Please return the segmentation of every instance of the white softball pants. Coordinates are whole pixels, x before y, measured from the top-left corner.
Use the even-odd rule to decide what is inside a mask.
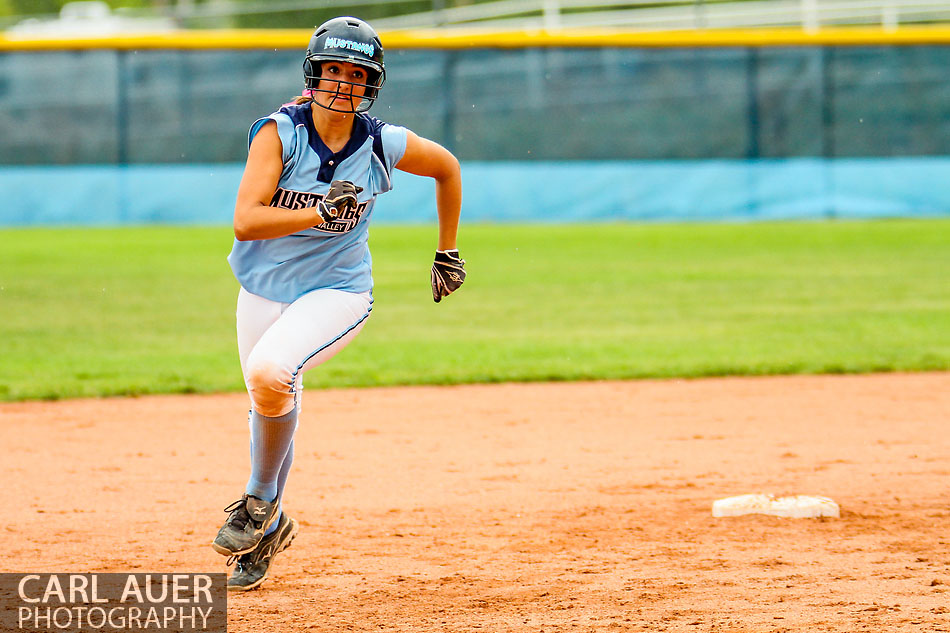
[[[242,288],[238,296],[236,316],[239,353],[244,378],[254,411],[265,417],[281,417],[299,405],[303,373],[328,360],[345,347],[362,329],[372,309],[372,297],[370,291],[361,294],[329,289],[314,290],[289,304],[272,301],[250,293]]]

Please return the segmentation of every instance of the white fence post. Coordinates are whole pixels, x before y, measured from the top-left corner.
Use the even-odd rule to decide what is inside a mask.
[[[543,0],[543,23],[545,30],[555,30],[560,28],[560,4],[559,0]]]
[[[807,32],[812,33],[819,31],[818,6],[817,7],[818,0],[801,0],[802,18],[803,29]]]
[[[881,21],[883,29],[887,31],[896,31],[899,25],[899,18],[897,5],[887,2],[882,7],[882,17]]]

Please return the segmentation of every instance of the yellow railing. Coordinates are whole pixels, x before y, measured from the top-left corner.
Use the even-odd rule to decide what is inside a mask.
[[[380,34],[386,50],[411,49],[519,48],[530,47],[694,47],[848,45],[901,45],[950,44],[950,24],[904,26],[891,30],[874,27],[828,27],[811,33],[798,28],[741,29],[651,32],[604,28],[525,31],[507,31],[468,29],[387,31]],[[140,33],[105,36],[56,36],[40,37],[0,32],[0,51],[24,51],[98,49],[140,50],[149,49],[298,49],[305,48],[312,31],[295,29],[253,30],[217,30]]]

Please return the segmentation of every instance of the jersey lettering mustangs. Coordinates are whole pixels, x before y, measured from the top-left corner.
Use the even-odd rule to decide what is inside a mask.
[[[278,188],[270,203],[270,206],[293,210],[315,206],[320,201],[324,198],[324,194],[309,192],[296,191],[282,188]],[[367,201],[359,203],[355,208],[349,208],[331,222],[318,224],[312,227],[312,229],[328,233],[346,233],[356,227],[368,205]]]

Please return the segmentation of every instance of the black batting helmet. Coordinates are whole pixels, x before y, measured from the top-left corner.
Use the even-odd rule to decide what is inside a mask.
[[[327,21],[316,29],[310,40],[303,66],[305,86],[310,91],[318,92],[339,93],[339,84],[348,84],[364,87],[363,100],[354,111],[363,113],[372,106],[385,80],[385,68],[383,58],[383,49],[378,34],[369,24],[362,20],[352,17],[339,17]],[[336,90],[322,90],[318,89],[321,73],[321,64],[328,61],[348,62],[363,67],[367,73],[366,84],[360,84],[342,81],[338,82]]]

